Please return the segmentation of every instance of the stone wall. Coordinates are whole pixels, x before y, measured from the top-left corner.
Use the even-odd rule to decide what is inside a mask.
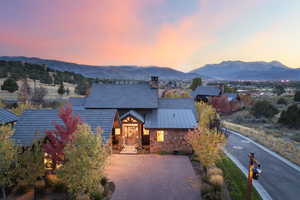
[[[160,152],[165,152],[172,153],[175,151],[187,153],[191,153],[192,151],[191,146],[186,142],[184,138],[188,131],[187,129],[161,129],[159,130],[164,130],[164,141],[162,142],[158,142],[157,140],[157,136],[156,129],[150,129],[150,151],[151,153]]]

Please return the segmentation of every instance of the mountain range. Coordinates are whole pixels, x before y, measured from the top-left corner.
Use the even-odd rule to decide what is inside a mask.
[[[186,73],[166,67],[150,66],[130,66],[126,65],[116,66],[99,66],[85,65],[67,62],[30,57],[21,57],[23,56],[16,57],[0,56],[0,60],[15,61],[21,61],[31,63],[47,65],[51,69],[62,71],[68,71],[78,73],[88,77],[103,79],[141,80],[149,80],[150,76],[159,76],[160,79],[165,80],[189,80],[199,76],[204,79],[215,80],[256,80],[260,81],[275,80],[300,80],[300,68],[290,68],[277,61],[267,62],[254,62],[232,61],[224,61],[218,64],[208,64],[193,70],[190,72]]]
[[[213,79],[222,80],[257,80],[261,81],[270,80],[300,80],[300,68],[290,68],[277,61],[267,62],[254,62],[232,61],[225,61],[218,64],[208,64],[204,66],[191,71],[191,72],[208,76]]]
[[[195,73],[186,73],[169,68],[166,67],[148,66],[143,67],[139,66],[130,66],[126,65],[120,66],[96,66],[77,64],[73,63],[54,60],[43,59],[32,57],[16,57],[0,56],[0,60],[13,61],[21,61],[30,63],[39,64],[45,65],[52,69],[62,71],[67,71],[76,73],[81,74],[87,77],[93,78],[106,79],[134,80],[149,80],[151,76],[158,76],[162,80],[189,80],[200,76]]]

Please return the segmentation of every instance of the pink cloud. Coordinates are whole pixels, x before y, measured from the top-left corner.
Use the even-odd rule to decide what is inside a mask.
[[[205,0],[200,0],[198,11],[188,16],[183,17],[174,23],[166,23],[151,27],[148,26],[141,17],[141,13],[151,5],[159,6],[166,0],[129,0],[122,2],[119,0],[95,0],[83,1],[79,0],[65,1],[56,0],[46,4],[44,0],[34,4],[36,18],[33,20],[30,18],[24,20],[24,27],[13,27],[10,29],[4,29],[0,34],[0,43],[13,46],[15,51],[7,53],[13,55],[17,52],[22,55],[43,57],[59,59],[89,64],[106,65],[136,64],[139,65],[158,65],[175,67],[179,67],[189,62],[190,57],[196,54],[199,50],[207,47],[217,39],[216,33],[220,31],[234,20],[243,14],[245,10],[257,5],[261,1],[255,0],[248,0],[244,1],[234,0],[229,4],[228,1],[220,1],[217,6],[215,1]]]

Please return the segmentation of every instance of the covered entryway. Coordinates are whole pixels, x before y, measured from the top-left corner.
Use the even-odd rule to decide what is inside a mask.
[[[122,132],[123,146],[132,146],[137,147],[142,145],[142,136],[144,120],[143,116],[136,112],[137,111],[130,110],[130,111],[121,116],[120,118],[122,122]]]

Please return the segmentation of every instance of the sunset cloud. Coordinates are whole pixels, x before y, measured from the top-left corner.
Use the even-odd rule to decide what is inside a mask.
[[[221,0],[217,1],[207,0],[192,0],[188,1],[174,0],[91,0],[87,1],[77,0],[61,0],[45,1],[28,0],[24,1],[6,1],[1,3],[0,10],[0,24],[2,28],[0,32],[0,55],[21,55],[63,60],[87,64],[100,65],[152,65],[167,66],[186,71],[209,62],[215,62],[221,59],[242,58],[245,51],[240,51],[253,40],[254,36],[262,32],[259,28],[253,27],[243,27],[243,20],[247,17],[252,20],[264,15],[263,11],[273,11],[268,7],[273,0]],[[234,38],[233,34],[237,34],[236,41],[230,42],[231,48],[228,47],[227,35]],[[252,35],[248,36],[242,28],[248,28]],[[292,33],[283,31],[283,38]],[[238,43],[243,36],[249,38]],[[251,45],[254,49],[260,45]],[[289,48],[285,45],[280,47]],[[266,53],[265,58],[269,58]],[[258,24],[263,22],[257,21]]]

